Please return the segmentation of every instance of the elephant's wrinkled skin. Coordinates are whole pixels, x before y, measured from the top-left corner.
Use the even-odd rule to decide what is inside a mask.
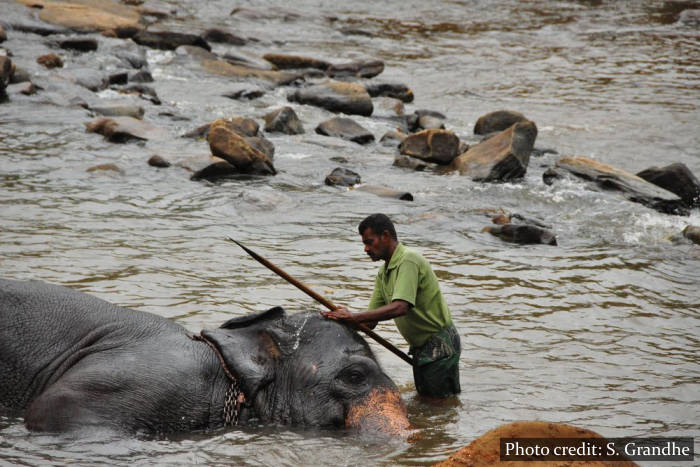
[[[121,308],[81,292],[40,282],[22,282],[0,279],[0,407],[24,412],[26,426],[32,430],[63,432],[96,425],[129,433],[163,433],[213,430],[224,426],[224,401],[230,382],[216,353],[206,342],[196,339],[180,325],[153,314]],[[405,410],[395,385],[382,371],[367,344],[361,337],[341,324],[320,318],[316,312],[289,316],[279,307],[263,313],[232,319],[218,329],[203,331],[202,335],[218,350],[230,372],[238,379],[245,398],[240,414],[240,424],[269,423],[285,425],[367,427],[397,432],[408,428]],[[379,401],[382,405],[381,414],[372,409],[372,416],[357,417]]]

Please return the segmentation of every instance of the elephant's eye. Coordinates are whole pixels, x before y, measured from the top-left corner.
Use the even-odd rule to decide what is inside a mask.
[[[363,372],[356,369],[350,369],[345,371],[342,376],[342,380],[346,383],[352,385],[359,385],[365,382],[366,376]]]

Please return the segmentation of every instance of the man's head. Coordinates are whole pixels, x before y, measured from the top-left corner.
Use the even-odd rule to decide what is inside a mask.
[[[396,232],[392,221],[384,214],[379,213],[370,215],[359,224],[358,229],[363,241],[365,251],[373,261],[382,260],[389,261],[398,242]]]

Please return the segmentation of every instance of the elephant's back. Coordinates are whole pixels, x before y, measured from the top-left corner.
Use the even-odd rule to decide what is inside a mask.
[[[10,408],[23,408],[54,378],[69,367],[79,356],[91,351],[148,339],[158,334],[185,334],[184,328],[164,318],[148,313],[125,309],[84,293],[60,286],[34,281],[25,282],[0,279],[0,404]]]

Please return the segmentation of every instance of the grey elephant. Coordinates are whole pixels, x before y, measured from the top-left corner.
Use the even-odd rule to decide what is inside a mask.
[[[178,432],[206,432],[236,425],[264,424],[371,429],[399,435],[409,429],[405,408],[394,383],[381,369],[365,340],[344,325],[321,318],[316,312],[289,315],[279,307],[260,313],[231,319],[219,328],[194,335],[178,324],[157,315],[119,307],[82,292],[37,281],[24,282],[0,279],[0,407],[4,412],[23,416],[29,430],[64,432],[96,426],[133,434],[164,434]]]

